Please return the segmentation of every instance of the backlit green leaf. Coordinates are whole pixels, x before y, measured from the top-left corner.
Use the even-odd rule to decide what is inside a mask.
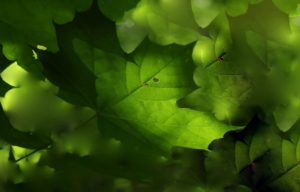
[[[226,130],[235,129],[237,127],[225,126],[221,123],[217,122],[212,118],[201,112],[198,112],[187,109],[179,109],[176,105],[176,99],[180,98],[193,89],[194,85],[189,77],[191,73],[192,67],[190,60],[190,48],[185,48],[177,46],[160,47],[149,43],[144,43],[134,54],[134,63],[126,60],[116,55],[106,53],[97,49],[91,49],[96,57],[93,63],[95,67],[95,73],[98,78],[96,84],[98,94],[99,116],[99,124],[100,128],[109,132],[115,132],[119,129],[134,135],[143,141],[148,141],[164,148],[168,148],[171,146],[182,146],[196,148],[206,148],[212,139],[222,136]],[[115,125],[111,127],[103,126],[103,122]],[[113,130],[112,131],[112,127],[117,127]],[[77,44],[78,47],[83,44]],[[170,130],[176,130],[175,132]],[[210,135],[208,139],[207,135]]]
[[[152,40],[162,45],[168,45],[174,43],[182,45],[186,45],[196,40],[200,36],[198,27],[194,20],[189,1],[179,0],[163,0],[159,1],[151,0],[142,0],[135,8],[125,14],[122,20],[118,21],[117,26],[118,35],[121,46],[125,52],[132,52],[141,42],[146,35]]]

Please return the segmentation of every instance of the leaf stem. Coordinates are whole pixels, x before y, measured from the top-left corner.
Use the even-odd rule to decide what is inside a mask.
[[[49,146],[46,147],[38,148],[31,152],[18,159],[14,161],[16,163],[34,154],[39,151],[47,148]]]
[[[41,150],[48,148],[48,147],[52,145],[48,145],[48,146],[35,149],[35,150],[25,155],[14,161],[16,163],[32,155]],[[97,113],[96,113],[93,115],[78,126],[75,128],[77,129],[82,127],[85,126],[85,125],[96,117],[97,117]]]

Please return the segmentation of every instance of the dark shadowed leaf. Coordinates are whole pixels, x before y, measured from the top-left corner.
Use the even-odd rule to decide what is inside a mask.
[[[126,11],[127,11],[136,6],[136,4],[140,1],[138,0],[98,0],[98,4],[100,9],[103,13],[105,15],[112,20],[116,21],[122,17]]]
[[[34,1],[36,0],[23,1],[15,0],[11,1],[5,0],[0,2],[0,28],[1,32],[0,37],[0,42],[3,46],[3,54],[10,60],[17,60],[20,66],[21,66],[30,72],[34,73],[37,77],[42,78],[41,73],[41,66],[34,60],[32,50],[28,45],[35,47],[38,45],[46,46],[50,51],[58,51],[58,46],[56,40],[55,28],[54,27],[53,22],[60,24],[66,23],[72,20],[74,17],[75,12],[86,10],[91,4],[92,0],[74,0],[70,1],[66,0],[52,1]]]

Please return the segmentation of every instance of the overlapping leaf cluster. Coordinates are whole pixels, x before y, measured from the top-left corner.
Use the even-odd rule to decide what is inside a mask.
[[[13,91],[20,93],[29,85],[17,85],[0,79],[0,93],[3,97],[0,115],[0,136],[2,143],[0,163],[0,190],[11,191],[174,191],[298,191],[300,187],[298,180],[299,174],[299,135],[300,99],[298,90],[300,57],[298,51],[300,43],[300,2],[296,0],[285,1],[281,0],[129,0],[107,0],[37,1],[5,0],[0,2],[0,66],[2,71],[15,61],[28,72],[31,79],[31,91],[40,90],[44,86],[42,95],[49,100],[47,107],[31,108],[43,112],[35,118],[47,118],[52,122],[48,125],[37,123],[26,128],[14,121],[14,111],[4,105]],[[57,111],[59,105],[65,105],[74,116],[71,123],[63,117],[48,115]]]

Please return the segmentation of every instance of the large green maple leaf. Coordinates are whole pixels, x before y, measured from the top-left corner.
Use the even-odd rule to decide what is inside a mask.
[[[195,111],[188,109],[181,109],[176,106],[176,100],[194,89],[194,85],[190,76],[193,69],[190,59],[191,49],[187,47],[174,46],[162,47],[146,42],[133,54],[133,61],[128,61],[118,55],[110,54],[94,48],[82,41],[74,39],[74,46],[83,62],[87,64],[97,77],[96,85],[98,96],[98,114],[100,130],[110,135],[115,135],[121,130],[134,135],[142,141],[149,141],[163,148],[168,148],[172,146],[182,146],[194,148],[201,148],[205,149],[212,140],[222,136],[227,130],[237,129],[237,127],[230,126],[226,126],[204,113]],[[90,50],[90,55],[94,55],[93,60],[80,52],[80,50]]]

